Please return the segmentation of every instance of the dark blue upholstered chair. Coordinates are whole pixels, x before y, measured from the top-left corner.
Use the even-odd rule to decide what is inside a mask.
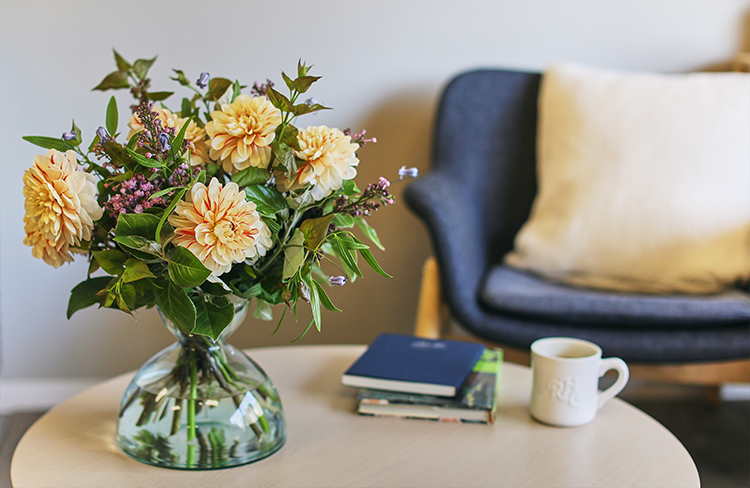
[[[599,343],[605,356],[618,356],[631,363],[700,363],[730,361],[741,366],[739,379],[750,382],[750,297],[746,288],[718,297],[648,296],[586,291],[552,283],[502,266],[502,256],[511,250],[517,232],[528,217],[536,191],[536,154],[537,100],[541,74],[496,70],[478,70],[459,75],[445,89],[438,111],[434,134],[432,171],[409,185],[404,196],[409,206],[425,223],[430,233],[439,270],[440,293],[453,319],[469,332],[481,339],[527,351],[534,339],[550,336],[573,336]],[[422,298],[420,316],[436,316],[423,308],[429,307]],[[427,281],[422,285],[437,289]]]

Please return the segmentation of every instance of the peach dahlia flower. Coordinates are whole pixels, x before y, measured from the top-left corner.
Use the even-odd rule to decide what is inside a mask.
[[[224,170],[229,173],[251,167],[267,168],[271,158],[271,150],[270,145],[275,137],[275,130],[282,120],[281,112],[265,97],[251,97],[243,94],[238,96],[231,104],[225,104],[221,106],[221,111],[214,111],[211,115],[212,121],[206,124],[205,129],[211,140],[210,156],[214,159],[221,162]]]
[[[200,183],[195,184],[186,198],[178,203],[174,214],[167,218],[175,230],[174,244],[184,247],[191,251],[216,278],[229,270],[233,263],[249,260],[253,261],[262,256],[272,247],[271,232],[260,218],[254,203],[246,200],[244,192],[240,190],[237,184],[232,182],[222,186],[217,179],[212,179],[208,187]]]
[[[349,180],[355,177],[357,172],[355,167],[360,163],[356,155],[359,145],[351,142],[351,138],[338,129],[324,126],[312,126],[298,133],[298,139],[300,147],[300,151],[294,150],[296,157],[303,161],[292,182],[282,182],[282,186],[295,187],[301,185],[312,185],[312,195],[316,200],[320,200],[341,187],[344,180]]]
[[[81,242],[90,240],[94,221],[102,216],[103,210],[98,204],[96,198],[96,180],[94,176],[84,171],[77,171],[78,164],[73,151],[69,151],[65,154],[56,150],[50,149],[46,156],[39,155],[35,157],[33,166],[24,173],[23,180],[24,184],[23,193],[25,200],[25,215],[24,220],[26,233],[25,244],[33,247],[32,254],[57,268],[64,261],[72,260],[68,252],[68,246],[78,246]]]
[[[187,141],[190,152],[190,164],[194,167],[203,165],[210,161],[208,151],[208,143],[205,137],[205,130],[201,128],[192,120],[191,120],[186,130],[184,140]],[[175,134],[180,132],[184,124],[188,119],[179,117],[168,109],[159,106],[155,106],[150,109],[157,114],[164,127],[175,128]],[[128,124],[130,131],[127,137],[130,139],[133,135],[142,131],[145,129],[137,115],[133,114],[130,118]]]

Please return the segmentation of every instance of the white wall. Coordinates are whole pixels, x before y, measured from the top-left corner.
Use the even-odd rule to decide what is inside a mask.
[[[69,290],[86,274],[83,260],[56,270],[33,258],[23,243],[22,173],[41,150],[21,140],[22,135],[58,135],[68,128],[73,117],[89,138],[103,120],[108,93],[89,91],[114,67],[111,52],[113,46],[127,58],[160,56],[152,72],[155,89],[180,88],[167,79],[171,68],[181,68],[195,78],[200,71],[241,80],[246,84],[271,78],[280,82],[279,70],[293,71],[299,58],[315,65],[314,74],[323,76],[312,94],[335,111],[307,118],[310,123],[367,129],[379,142],[362,150],[359,183],[374,180],[381,174],[392,179],[402,164],[428,170],[431,120],[439,90],[454,73],[478,66],[499,66],[539,70],[556,60],[570,60],[605,67],[666,71],[689,70],[729,58],[740,48],[746,49],[750,0],[683,0],[563,1],[559,0],[365,1],[118,1],[84,0],[74,1],[0,0],[0,341],[0,380],[106,377],[135,368],[171,340],[153,311],[139,312],[135,321],[119,312],[90,309],[64,319]],[[373,217],[388,252],[377,255],[395,278],[390,281],[368,272],[364,280],[334,291],[333,298],[345,313],[325,315],[323,333],[311,332],[302,342],[368,342],[383,330],[409,332],[413,324],[421,263],[430,252],[426,231],[401,201]],[[297,324],[288,317],[277,336],[269,337],[274,325],[248,320],[231,342],[242,347],[288,343],[308,324],[304,317]],[[119,95],[121,110],[130,102],[125,93]]]

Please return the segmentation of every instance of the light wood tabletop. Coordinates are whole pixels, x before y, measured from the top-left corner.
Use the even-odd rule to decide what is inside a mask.
[[[509,363],[503,365],[498,393],[499,405],[497,419],[493,425],[470,424],[365,416],[356,415],[356,389],[340,386],[341,373],[364,351],[364,346],[287,346],[247,351],[273,380],[283,401],[289,437],[281,451],[259,462],[239,467],[209,471],[179,471],[144,465],[118,452],[114,443],[116,418],[122,393],[133,373],[104,382],[58,405],[38,420],[20,441],[12,459],[11,476],[15,488],[56,487],[238,487],[271,486],[296,487],[366,487],[387,486],[410,487],[638,487],[700,487],[698,472],[688,452],[668,430],[646,414],[616,398],[601,409],[593,422],[577,428],[558,428],[540,424],[529,417],[531,373],[528,368]]]

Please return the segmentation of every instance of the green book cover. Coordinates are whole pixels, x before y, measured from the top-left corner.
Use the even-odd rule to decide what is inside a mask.
[[[496,407],[496,389],[503,357],[502,349],[486,348],[456,396],[451,398],[367,389],[360,390],[358,413],[366,415],[382,415],[450,421],[489,423],[494,422]]]

